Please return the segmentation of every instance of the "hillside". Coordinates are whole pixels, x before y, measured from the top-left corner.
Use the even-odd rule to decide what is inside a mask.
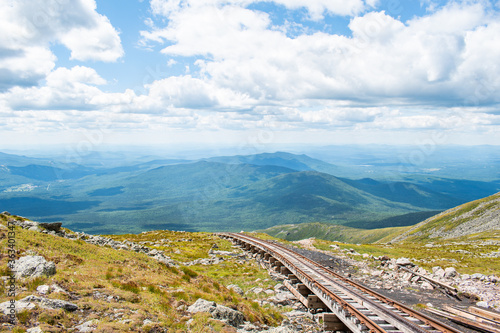
[[[266,229],[258,231],[271,236],[289,241],[296,241],[309,238],[315,238],[334,242],[355,243],[360,243],[364,244],[373,243],[381,239],[398,233],[403,228],[399,227],[376,229],[370,229],[372,230],[353,228],[340,225],[333,225],[321,223],[306,223],[302,224],[293,224],[276,226]]]
[[[496,231],[500,231],[500,192],[486,198],[470,202],[441,213],[426,220],[410,228],[401,234],[391,240],[391,242],[432,240],[437,238],[442,239],[447,239],[465,237],[477,234],[485,234]]]
[[[62,221],[72,229],[101,234],[136,232],[159,229],[194,231],[233,231],[263,229],[282,224],[320,222],[366,229],[412,225],[436,213],[474,199],[498,192],[500,185],[496,182],[467,181],[408,174],[399,175],[406,180],[396,181],[367,178],[357,179],[340,178],[330,173],[342,170],[335,165],[303,155],[278,152],[272,153],[215,157],[196,161],[165,158],[161,156],[128,156],[123,153],[94,153],[81,159],[82,164],[61,163],[62,156],[54,156],[52,160],[5,154],[0,156],[0,210],[20,211],[30,218],[45,222]]]
[[[15,332],[25,332],[27,328],[39,327],[44,332],[85,332],[85,326],[100,332],[236,332],[234,325],[246,325],[244,321],[251,322],[252,327],[263,329],[269,326],[278,326],[285,317],[281,313],[290,311],[291,306],[275,304],[268,300],[264,307],[258,303],[258,299],[281,295],[280,289],[274,287],[280,284],[270,278],[268,273],[238,250],[231,247],[231,243],[210,233],[190,233],[161,230],[147,233],[121,235],[110,238],[105,236],[94,236],[73,232],[67,228],[58,229],[51,225],[51,232],[37,223],[2,212],[0,216],[0,244],[5,249],[7,245],[7,221],[14,224],[16,258],[42,258],[39,267],[52,263],[56,268],[41,274],[31,271],[25,276],[16,278],[16,303],[18,324],[11,326],[5,316],[0,316],[3,328]],[[221,320],[224,314],[233,315],[238,324],[229,321],[214,320],[208,313],[191,313],[188,307],[196,302],[199,298],[216,303]],[[3,312],[8,301],[6,286],[2,283],[0,287],[0,307]],[[8,256],[2,256],[0,260],[1,274],[4,278],[12,274],[7,265]],[[254,293],[252,288],[258,288],[268,293]],[[230,285],[237,285],[241,290],[241,295],[234,289]]]

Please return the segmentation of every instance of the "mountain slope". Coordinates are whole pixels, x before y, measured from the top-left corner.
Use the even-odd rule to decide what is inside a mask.
[[[334,225],[322,223],[306,223],[302,224],[297,224],[281,225],[258,231],[274,237],[284,239],[290,241],[295,241],[312,237],[323,240],[350,243],[359,243],[366,244],[375,242],[385,237],[398,233],[403,228],[399,227],[367,230],[363,229],[353,228],[341,225]]]
[[[338,173],[342,168],[320,160],[312,158],[304,154],[300,155],[284,152],[276,152],[274,153],[266,153],[250,155],[225,156],[209,158],[208,161],[212,161],[230,164],[242,164],[265,165],[271,165],[285,167],[298,171],[309,171],[313,170],[334,175]]]
[[[410,241],[440,238],[446,239],[455,238],[481,233],[500,230],[500,192],[486,198],[470,202],[441,213],[422,222],[409,229],[391,240],[391,242]]]
[[[474,193],[495,193],[499,183],[457,181],[420,176],[407,175],[408,182],[391,182],[366,178],[358,180],[339,178],[321,170],[335,170],[336,166],[302,155],[279,152],[244,156],[222,157],[196,161],[132,158],[133,164],[109,162],[112,167],[105,167],[112,155],[98,155],[84,165],[52,163],[48,160],[35,165],[36,160],[20,156],[17,165],[13,156],[7,156],[14,166],[0,168],[0,210],[19,211],[31,218],[43,221],[62,221],[75,230],[97,233],[119,233],[154,229],[232,231],[263,229],[280,224],[319,222],[341,224],[351,227],[369,229],[392,226],[405,226],[419,222],[430,216],[429,211],[441,211],[465,202],[464,196],[480,197]],[[447,183],[452,190],[445,193]],[[105,158],[100,165],[99,157]]]
[[[439,210],[458,205],[465,202],[459,198],[437,192],[430,188],[408,182],[382,182],[367,178],[364,179],[356,180],[343,179],[343,181],[358,189],[362,190],[376,196],[396,202],[405,203],[420,207],[425,207],[429,209]]]

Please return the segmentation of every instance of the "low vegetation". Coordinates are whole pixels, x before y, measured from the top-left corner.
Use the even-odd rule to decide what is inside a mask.
[[[38,321],[45,332],[64,332],[85,320],[98,319],[99,332],[119,332],[126,331],[149,332],[153,326],[168,327],[170,332],[184,332],[188,330],[188,321],[192,318],[185,310],[200,297],[242,311],[246,320],[275,327],[281,322],[282,316],[276,307],[260,307],[251,296],[245,298],[224,286],[236,283],[247,289],[259,278],[266,287],[273,285],[266,271],[252,261],[241,264],[229,255],[221,264],[205,266],[200,265],[169,267],[143,254],[130,251],[124,251],[88,244],[81,240],[72,240],[15,227],[17,255],[40,255],[57,264],[57,273],[51,277],[18,280],[17,300],[36,293],[37,286],[56,284],[68,292],[47,296],[74,302],[83,310],[72,313],[60,310],[50,310],[23,312],[18,313],[19,329],[31,327]],[[231,250],[231,243],[208,233],[187,233],[160,231],[130,235],[113,236],[117,239],[141,242],[167,240],[165,246],[155,247],[181,263],[208,257],[208,250],[215,244],[222,250]],[[226,331],[228,326],[208,319],[198,314],[190,324],[196,326],[208,322],[215,331]],[[1,275],[9,275],[6,256],[0,258]],[[0,230],[1,247],[6,248],[6,230]],[[6,291],[2,284],[0,302],[6,301]],[[4,226],[7,218],[0,214],[0,221]],[[145,319],[151,320],[153,324],[143,325]]]

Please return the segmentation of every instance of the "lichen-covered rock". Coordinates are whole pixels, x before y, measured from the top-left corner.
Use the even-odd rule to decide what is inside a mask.
[[[458,276],[458,273],[454,267],[448,267],[445,269],[444,276],[446,278],[453,278]]]
[[[85,322],[77,326],[75,326],[75,329],[79,331],[77,332],[83,333],[95,331],[98,321],[94,319]]]
[[[399,258],[396,260],[396,264],[398,265],[405,266],[411,266],[413,265],[409,259],[402,257],[404,258]]]
[[[24,302],[37,303],[41,308],[46,309],[63,309],[67,311],[74,311],[80,308],[75,304],[67,301],[56,299],[51,299],[32,295],[24,298],[19,302]]]
[[[200,298],[192,305],[186,310],[191,313],[205,312],[211,314],[212,318],[217,319],[223,321],[232,326],[237,327],[244,323],[244,315],[240,312],[224,306],[216,304],[215,302],[208,301]]]
[[[242,295],[244,294],[243,290],[237,285],[233,284],[227,286],[227,289],[232,290],[237,293],[237,294]]]
[[[16,278],[30,278],[44,276],[51,276],[56,274],[56,267],[54,262],[48,262],[44,257],[40,256],[24,256],[15,261],[13,269]]]
[[[62,224],[61,222],[55,222],[51,223],[39,223],[39,226],[49,231],[59,232],[61,228]]]
[[[75,304],[62,300],[56,299],[52,299],[30,295],[20,300],[15,302],[15,309],[17,313],[24,310],[31,310],[38,306],[43,309],[63,309],[69,311],[73,311],[78,310],[79,307]],[[10,301],[8,301],[0,304],[0,311],[7,315],[10,310]]]

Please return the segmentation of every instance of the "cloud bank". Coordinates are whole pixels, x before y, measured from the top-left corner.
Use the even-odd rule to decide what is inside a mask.
[[[125,56],[117,28],[112,26],[108,18],[100,14],[93,0],[52,0],[48,2],[16,1],[3,2],[0,12],[0,48],[0,111],[6,117],[14,112],[18,118],[10,120],[9,126],[29,126],[36,123],[62,122],[71,126],[96,126],[98,117],[112,128],[156,128],[161,124],[165,129],[232,130],[267,128],[285,130],[446,130],[495,132],[500,122],[498,107],[500,103],[500,18],[496,4],[487,2],[451,1],[441,7],[429,6],[427,13],[405,21],[380,7],[380,1],[294,0],[257,1],[246,0],[151,0],[147,29],[140,31],[139,44],[163,55],[165,64],[174,64],[182,60],[188,62],[190,70],[145,84],[143,93],[127,89],[122,92],[107,92],[107,83],[92,66],[92,62],[115,62]],[[71,59],[81,61],[81,65],[68,68],[56,66],[58,60],[50,48],[55,42],[69,49]],[[340,18],[350,21],[345,28],[349,33],[333,33],[317,27],[331,24]],[[277,12],[289,12],[289,17],[277,17]],[[302,16],[293,22],[288,19],[293,14]]]

